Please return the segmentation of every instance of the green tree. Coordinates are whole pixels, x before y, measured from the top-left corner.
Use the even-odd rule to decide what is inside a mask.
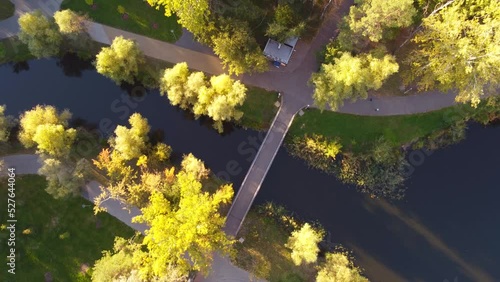
[[[25,147],[30,148],[36,145],[36,143],[33,139],[37,131],[37,128],[41,125],[49,124],[52,125],[62,125],[63,127],[67,127],[68,121],[71,117],[71,113],[67,110],[65,110],[59,113],[55,107],[51,106],[46,106],[38,105],[31,109],[32,110],[27,111],[20,116],[20,125],[19,140]]]
[[[200,36],[209,29],[212,24],[209,20],[210,16],[210,5],[209,0],[148,0],[148,3],[158,9],[162,6],[165,10],[165,14],[168,18],[174,14],[177,16],[179,24],[180,24],[188,30],[197,36]]]
[[[5,116],[5,112],[6,106],[4,105],[0,105],[0,142],[4,142],[8,141],[10,132],[11,122],[9,117],[7,116]]]
[[[113,251],[103,251],[103,257],[96,262],[92,274],[92,281],[98,282],[102,281],[119,282],[130,281],[139,282],[154,281],[159,282],[163,281],[168,282],[183,282],[187,280],[187,275],[171,264],[164,266],[165,268],[166,276],[160,277],[155,277],[149,280],[143,276],[140,271],[141,265],[141,259],[146,256],[145,252],[142,250],[142,246],[137,237],[127,240],[116,236]]]
[[[160,90],[162,94],[167,96],[171,104],[175,106],[179,106],[183,109],[187,109],[195,104],[197,100],[197,93],[202,87],[206,85],[205,75],[201,72],[198,72],[190,74],[187,63],[184,62],[176,64],[173,68],[169,68],[165,70],[163,75],[160,80]]]
[[[85,17],[78,14],[71,10],[67,9],[66,10],[62,10],[54,12],[54,19],[59,28],[59,31],[64,34],[72,34],[85,33],[86,31],[85,21]]]
[[[62,37],[58,30],[56,25],[39,11],[35,11],[21,15],[18,21],[20,28],[19,39],[28,46],[30,53],[36,57],[40,58],[53,56],[58,54],[61,42],[62,42]]]
[[[287,242],[286,247],[292,250],[291,257],[294,264],[299,265],[303,263],[311,263],[316,262],[319,251],[318,243],[322,240],[323,235],[323,231],[316,230],[307,223],[306,223],[298,230],[293,231]]]
[[[459,102],[470,102],[474,107],[478,104],[482,95],[487,91],[495,94],[500,82],[500,6],[496,0],[462,0],[452,2],[447,6],[423,20],[421,32],[412,40],[420,46],[409,58],[412,68],[412,75],[409,79],[419,79],[419,87],[424,90],[436,87],[443,91],[447,91],[451,89],[457,89],[459,93],[455,100]]]
[[[353,262],[349,258],[346,253],[338,252],[334,253],[327,253],[325,262],[319,269],[316,279],[317,282],[329,282],[333,281],[338,282],[368,282],[369,280],[361,275],[361,271],[358,267],[354,266]]]
[[[79,188],[84,184],[87,177],[87,172],[89,167],[87,159],[81,159],[75,164],[73,164],[67,160],[64,160],[52,158],[44,158],[42,166],[39,170],[38,173],[45,176],[48,184],[46,189],[47,193],[58,199],[71,196],[75,196],[79,194]]]
[[[269,25],[266,31],[266,35],[275,39],[279,42],[283,42],[290,38],[298,37],[304,32],[306,27],[305,22],[301,22],[295,12],[289,4],[278,4],[277,8],[276,8],[273,21]]]
[[[385,80],[391,75],[397,72],[399,68],[393,55],[386,55],[381,59],[369,54],[361,54],[357,56],[353,56],[349,53],[344,53],[338,58],[334,58],[334,63],[323,64],[320,71],[312,75],[311,81],[315,87],[313,97],[316,105],[323,109],[328,105],[333,111],[342,106],[344,100],[349,99],[353,101],[367,98],[368,90],[372,89],[376,90],[380,88]]]
[[[209,175],[210,171],[207,167],[206,169],[204,162],[199,159],[198,159],[191,153],[189,154],[184,156],[181,165],[182,170],[189,174],[191,174],[195,176],[197,180],[201,181],[199,180],[207,179]]]
[[[401,28],[410,26],[413,22],[413,18],[416,14],[416,11],[413,0],[396,0],[392,1],[378,0],[362,0],[360,5],[351,7],[349,18],[349,25],[351,30],[355,33],[361,34],[369,38],[371,41],[376,42],[380,41],[383,37],[384,31],[390,28]]]
[[[234,20],[233,22],[225,24],[218,33],[212,36],[211,40],[212,40],[214,52],[221,58],[222,62],[227,69],[229,73],[237,75],[248,72],[262,72],[268,70],[268,60],[262,55],[262,51],[255,40],[248,25],[248,24]]]
[[[147,147],[148,135],[150,128],[147,119],[142,117],[139,113],[133,113],[129,118],[129,123],[131,127],[129,128],[119,125],[115,130],[115,135],[110,141],[110,146],[120,154],[122,159],[127,161],[135,158],[139,158],[145,151]]]
[[[37,145],[37,149],[39,153],[46,154],[52,157],[59,158],[67,157],[69,154],[76,137],[76,130],[72,128],[66,130],[63,125],[59,124],[43,124],[36,127],[36,131],[32,139]]]
[[[186,63],[180,63],[169,69],[166,69],[160,83],[161,93],[168,97],[172,105],[178,105],[184,109],[191,109],[197,117],[204,115],[208,116],[215,121],[214,127],[221,133],[223,129],[222,126],[224,121],[239,120],[243,114],[238,108],[245,102],[247,89],[241,82],[234,80],[228,75],[212,76],[208,84],[205,75],[201,72],[189,73],[188,67]]]
[[[212,118],[215,122],[214,127],[220,132],[224,131],[222,126],[224,121],[238,120],[243,116],[243,112],[237,109],[245,102],[247,89],[241,82],[233,80],[229,75],[222,75],[210,77],[210,87],[204,87],[199,90],[198,100],[193,109],[194,115],[206,115]]]
[[[138,75],[140,67],[144,62],[144,56],[136,43],[132,40],[123,38],[122,36],[118,36],[113,41],[110,47],[105,47],[97,54],[95,63],[97,71],[101,74],[113,80],[118,84],[124,81],[124,82],[133,83],[136,76]]]
[[[186,272],[191,269],[199,270],[206,272],[210,268],[213,252],[220,251],[227,254],[233,242],[228,238],[222,229],[225,219],[219,212],[221,205],[229,203],[233,195],[232,185],[223,185],[213,195],[202,191],[202,185],[192,173],[182,171],[177,174],[174,186],[179,187],[180,197],[178,204],[172,203],[161,193],[156,192],[152,194],[149,205],[142,209],[142,214],[135,221],[146,223],[151,227],[147,230],[143,243],[148,249],[146,260],[147,264],[143,265],[142,272],[149,273],[149,277],[154,276],[161,277],[167,274],[164,266],[172,264],[177,266]]]

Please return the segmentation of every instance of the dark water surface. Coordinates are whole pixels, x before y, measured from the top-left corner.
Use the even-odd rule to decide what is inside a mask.
[[[290,157],[284,149],[280,150],[257,198],[257,202],[273,201],[284,205],[304,219],[318,220],[330,232],[329,241],[339,243],[353,250],[358,262],[373,281],[500,281],[500,128],[496,127],[471,126],[466,141],[436,152],[424,159],[422,165],[416,167],[409,182],[406,199],[393,203],[376,199],[371,199],[340,183],[332,177],[306,167],[302,161]],[[165,142],[173,147],[176,158],[190,152],[202,159],[212,170],[234,182],[237,190],[252,160],[260,135],[254,131],[232,128],[223,136],[216,133],[208,122],[200,120],[195,121],[187,114],[173,107],[155,91],[138,98],[129,97],[127,90],[135,95],[144,92],[139,88],[122,89],[84,64],[75,64],[75,60],[67,59],[60,62],[53,60],[34,61],[16,67],[17,74],[10,65],[0,66],[0,104],[6,104],[8,114],[15,115],[38,104],[47,104],[70,109],[74,116],[96,125],[104,135],[111,132],[117,124],[127,124],[128,115],[137,111],[148,119],[152,129],[165,138]]]

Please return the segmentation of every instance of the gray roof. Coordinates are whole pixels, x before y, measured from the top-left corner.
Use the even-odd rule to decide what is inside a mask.
[[[264,55],[269,58],[275,61],[282,62],[280,63],[288,64],[290,58],[293,52],[295,46],[299,38],[296,37],[287,39],[284,43],[280,43],[272,39],[269,38],[264,50]]]

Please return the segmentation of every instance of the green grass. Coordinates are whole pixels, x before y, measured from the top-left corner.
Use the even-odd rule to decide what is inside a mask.
[[[235,259],[236,264],[240,267],[252,273],[258,277],[263,278],[271,282],[290,282],[313,281],[316,273],[313,265],[307,265],[297,266],[292,262],[289,249],[284,246],[288,240],[289,234],[273,219],[257,213],[255,210],[251,210],[245,219],[241,230],[237,236],[242,237],[246,240],[242,244],[238,243],[236,245],[237,253]]]
[[[274,104],[278,101],[277,94],[276,92],[268,91],[264,89],[255,87],[247,86],[248,88],[247,97],[245,102],[240,109],[244,112],[242,119],[238,122],[244,127],[250,128],[258,130],[264,130],[269,128],[274,117],[278,109]]]
[[[3,20],[9,18],[14,15],[15,8],[14,4],[8,0],[0,0],[0,20]]]
[[[95,260],[100,259],[102,251],[112,249],[115,236],[129,237],[134,234],[133,230],[110,215],[103,212],[95,217],[91,206],[82,208],[82,204],[90,205],[88,201],[80,197],[64,200],[55,200],[43,190],[47,183],[43,177],[32,175],[16,176],[16,238],[16,248],[17,256],[15,277],[10,276],[4,267],[0,275],[0,281],[40,281],[44,281],[44,274],[50,271],[55,281],[90,281],[90,271],[84,273],[83,269],[87,266],[92,267]],[[6,230],[1,230],[0,235],[1,254],[4,259],[7,255],[6,242],[8,234]],[[1,197],[5,200],[7,196],[7,179],[1,179],[0,189]],[[7,217],[6,210],[1,210],[0,215],[0,220],[2,224],[6,223]],[[31,230],[31,234],[23,234],[23,230]],[[6,209],[6,205],[1,206]]]
[[[362,116],[326,111],[322,112],[316,109],[309,110],[302,116],[297,116],[294,121],[289,131],[290,136],[302,136],[305,134],[318,134],[330,138],[339,138],[344,148],[350,149],[355,152],[362,152],[370,149],[374,142],[383,136],[389,143],[395,146],[399,146],[415,140],[420,137],[424,137],[434,131],[448,127],[450,124],[448,119],[454,112],[458,112],[461,106],[457,106],[426,113],[410,115],[386,116]]]
[[[164,13],[164,9],[157,10],[149,6],[146,1],[138,0],[94,0],[95,8],[86,4],[85,0],[64,0],[60,9],[69,9],[87,14],[93,20],[100,23],[153,38],[168,42],[175,42],[181,35],[182,31],[181,27],[177,22],[176,16],[166,17]],[[124,19],[123,15],[118,12],[119,5],[125,8],[125,13],[128,14],[128,19]],[[157,23],[157,28],[152,26]]]

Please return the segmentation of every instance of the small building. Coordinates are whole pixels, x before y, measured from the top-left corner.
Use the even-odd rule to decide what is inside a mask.
[[[285,42],[281,43],[269,38],[263,52],[266,57],[271,60],[285,66],[287,65],[293,52],[298,40],[298,37],[294,37],[286,40]]]

